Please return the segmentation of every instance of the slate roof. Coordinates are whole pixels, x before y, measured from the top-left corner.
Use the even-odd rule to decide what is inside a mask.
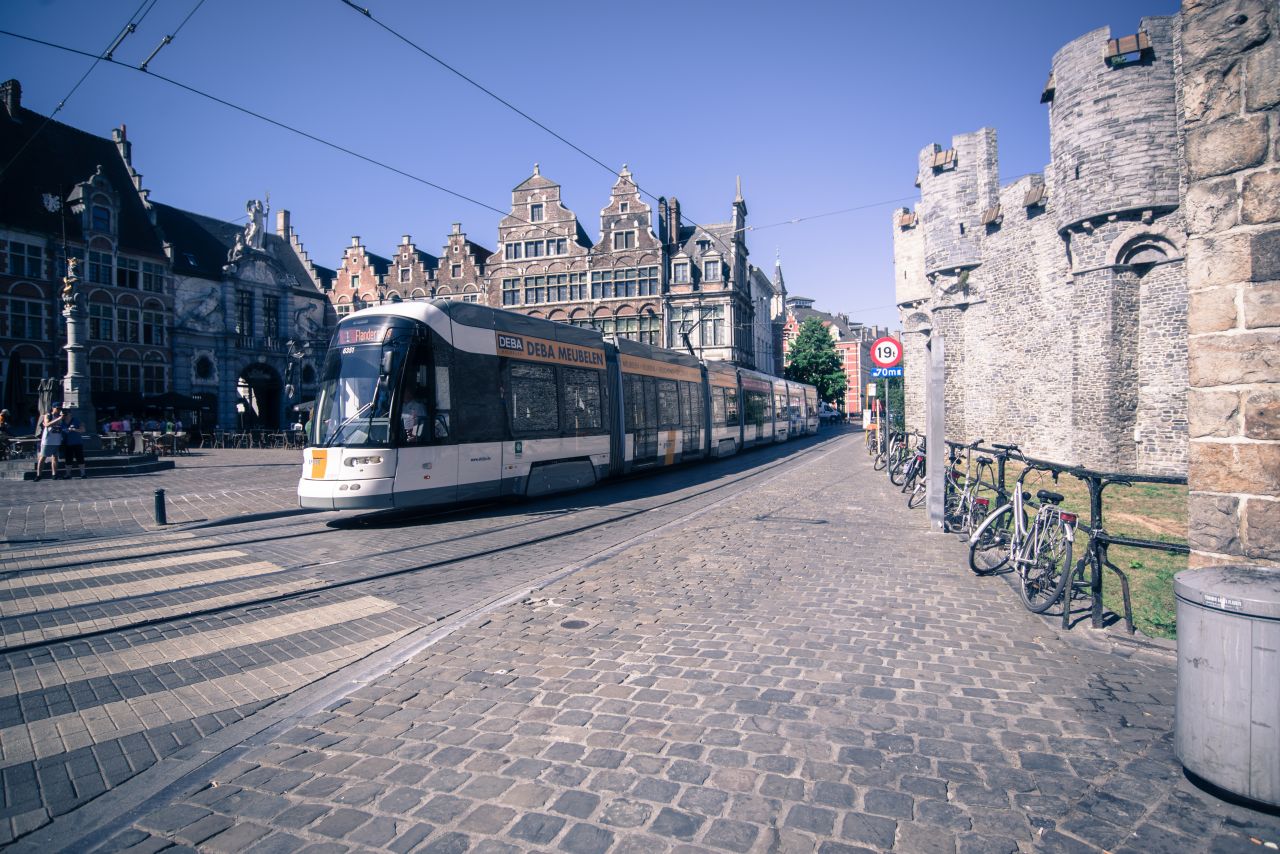
[[[162,244],[114,142],[52,120],[23,107],[18,107],[15,122],[0,107],[0,166],[6,164],[30,141],[19,157],[0,177],[0,221],[12,228],[37,233],[62,235],[63,214],[48,211],[43,202],[44,194],[60,195],[65,200],[76,184],[90,179],[99,166],[119,197],[121,205],[118,226],[119,245],[127,252],[163,257]],[[67,237],[80,243],[83,239],[80,218],[66,212]]]

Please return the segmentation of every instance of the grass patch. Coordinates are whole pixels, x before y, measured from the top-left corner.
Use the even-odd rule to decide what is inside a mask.
[[[1186,545],[1188,487],[1184,485],[1154,484],[1135,484],[1131,486],[1110,485],[1102,492],[1104,528],[1112,535]],[[1176,638],[1175,602],[1172,577],[1187,566],[1187,555],[1130,547],[1112,546],[1108,551],[1109,560],[1128,576],[1135,626],[1151,637]],[[1063,508],[1078,514],[1083,525],[1089,522],[1089,492],[1085,482],[1063,473],[1055,484],[1050,472],[1036,471],[1028,475],[1025,485],[1032,497],[1040,488],[1063,494]],[[1120,582],[1116,574],[1108,570],[1104,572],[1103,595],[1105,607],[1117,614],[1123,614],[1123,600]],[[1073,546],[1077,560],[1088,545],[1088,534],[1078,530]],[[1012,462],[1006,467],[1006,486],[1011,489],[1023,466]]]

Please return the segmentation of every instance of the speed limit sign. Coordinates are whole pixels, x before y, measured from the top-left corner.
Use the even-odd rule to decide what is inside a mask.
[[[873,364],[878,367],[889,368],[897,366],[901,363],[902,355],[901,343],[897,339],[890,337],[881,337],[872,343],[870,351],[870,357]]]

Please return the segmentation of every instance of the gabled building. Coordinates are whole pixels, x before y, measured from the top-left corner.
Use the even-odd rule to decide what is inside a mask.
[[[612,189],[609,203],[600,211],[600,238],[594,246],[589,261],[591,306],[572,309],[576,317],[550,317],[586,325],[588,309],[590,324],[604,332],[653,345],[661,344],[662,289],[664,262],[663,246],[651,227],[651,208],[643,199],[625,163],[618,179]]]
[[[481,303],[486,302],[484,284],[488,260],[493,255],[493,251],[471,240],[462,232],[460,223],[454,223],[442,253],[432,295],[438,298]]]

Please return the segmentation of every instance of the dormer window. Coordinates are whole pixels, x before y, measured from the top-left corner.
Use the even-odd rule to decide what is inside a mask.
[[[541,203],[530,204],[530,222],[542,222],[544,219],[544,205]]]
[[[635,230],[628,230],[626,231],[613,232],[613,250],[633,249],[635,245]]]
[[[690,265],[686,262],[675,262],[672,267],[672,281],[675,283],[689,283],[689,273]]]
[[[698,240],[697,243],[697,247],[699,252],[704,254],[710,251],[710,240]]]
[[[718,260],[704,262],[704,280],[709,281],[716,281],[720,279],[720,274],[721,262]]]
[[[111,232],[111,211],[106,205],[94,204],[91,209],[91,226],[92,230],[103,232]]]

